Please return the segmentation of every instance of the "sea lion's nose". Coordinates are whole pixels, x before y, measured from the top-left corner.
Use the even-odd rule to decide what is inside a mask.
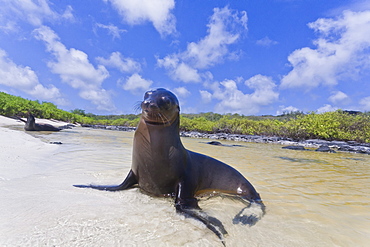
[[[156,103],[150,100],[145,100],[143,103],[146,109],[147,108],[152,108],[150,109],[158,108],[158,107]]]

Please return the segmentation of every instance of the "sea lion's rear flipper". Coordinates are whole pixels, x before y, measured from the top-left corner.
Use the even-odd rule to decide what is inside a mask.
[[[131,169],[125,180],[119,185],[91,185],[93,184],[87,185],[73,185],[74,187],[83,188],[90,188],[99,190],[114,191],[123,190],[128,189],[132,187],[136,184],[138,183],[136,177],[132,171]]]
[[[225,247],[224,235],[228,234],[221,221],[213,217],[209,216],[204,212],[200,208],[197,203],[197,199],[190,195],[182,183],[179,183],[178,189],[176,198],[175,205],[177,212],[182,214],[188,217],[194,218],[200,221],[207,226],[207,228],[214,232],[219,238]]]
[[[39,124],[35,123],[35,130],[38,131],[60,131],[61,129],[62,128],[55,127],[49,124]]]

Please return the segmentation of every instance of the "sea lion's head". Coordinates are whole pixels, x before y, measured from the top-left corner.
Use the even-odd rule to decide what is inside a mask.
[[[35,120],[34,116],[30,113],[28,113],[27,116],[27,123],[25,123],[29,126],[32,126],[32,128],[35,124]]]
[[[144,96],[144,99],[141,104],[142,113],[142,117],[147,124],[156,125],[171,125],[179,116],[180,109],[178,100],[176,96],[171,92],[167,90],[162,88],[158,88],[158,89],[147,91]]]
[[[35,120],[34,116],[30,113],[28,113],[27,116],[27,121],[34,122],[35,122]]]

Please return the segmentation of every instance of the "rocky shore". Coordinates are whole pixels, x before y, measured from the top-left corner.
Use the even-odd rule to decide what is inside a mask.
[[[115,130],[122,131],[135,131],[136,129],[136,127],[119,126],[102,125],[95,125],[85,124],[81,124],[81,127],[85,127],[97,129]]]
[[[264,143],[268,143],[279,144],[284,146],[283,148],[295,150],[310,150],[314,149],[315,151],[324,152],[334,152],[338,151],[347,152],[370,154],[370,143],[360,143],[353,141],[329,141],[317,139],[310,139],[301,141],[297,141],[290,138],[282,137],[277,137],[253,135],[232,134],[222,133],[212,133],[212,134],[196,132],[181,132],[180,136],[184,137],[199,138],[206,138],[216,140],[223,140],[245,142]]]
[[[195,131],[187,132],[183,131],[179,133],[181,137],[199,138],[204,138],[221,141],[223,140],[244,142],[265,143],[281,144],[283,148],[295,150],[312,150],[322,152],[348,152],[357,153],[370,154],[370,143],[360,143],[353,141],[329,141],[317,139],[311,139],[299,141],[284,137],[271,136],[249,135],[236,134],[220,133],[203,133]],[[85,124],[81,127],[86,127],[98,129],[102,129],[124,131],[135,131],[135,127],[116,126],[96,125],[87,125]]]

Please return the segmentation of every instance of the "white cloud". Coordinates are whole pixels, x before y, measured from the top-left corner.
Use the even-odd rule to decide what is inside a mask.
[[[127,32],[126,30],[122,29],[120,29],[116,26],[112,24],[106,25],[99,23],[97,23],[96,26],[100,28],[106,29],[108,30],[108,34],[112,35],[114,40],[116,38],[120,39],[121,38],[120,33],[124,33]]]
[[[157,62],[160,67],[163,67],[167,69],[171,78],[177,81],[182,81],[187,83],[190,82],[199,82],[201,81],[201,77],[196,69],[193,68],[183,62],[180,62],[180,59],[174,55],[171,55],[167,56],[163,59],[158,59]]]
[[[197,42],[192,42],[188,44],[186,51],[169,55],[162,59],[157,59],[159,67],[162,67],[169,71],[169,74],[172,79],[187,82],[199,82],[201,79],[201,75],[198,70],[204,70],[224,61],[226,59],[235,59],[235,53],[229,51],[228,46],[235,43],[239,39],[241,35],[247,28],[247,16],[245,11],[240,12],[231,10],[227,7],[221,9],[215,8],[208,24],[207,34],[204,38]]]
[[[22,91],[39,99],[52,101],[58,104],[65,104],[66,102],[62,97],[60,92],[58,88],[53,85],[49,85],[46,87],[41,84],[36,74],[30,67],[26,66],[18,65],[8,58],[6,52],[0,49],[0,84]]]
[[[73,9],[69,4],[63,14],[61,14],[61,17],[64,19],[72,21],[74,20],[73,11]]]
[[[34,30],[34,35],[37,39],[45,42],[48,53],[49,51],[54,57],[56,59],[47,63],[53,73],[57,74],[61,77],[62,81],[67,83],[72,87],[79,90],[79,94],[81,98],[91,101],[99,110],[112,110],[114,106],[111,100],[110,94],[105,90],[101,88],[102,82],[110,75],[104,66],[100,65],[96,68],[89,62],[87,54],[74,48],[68,49],[59,41],[59,37],[55,33],[55,32],[48,27],[44,26]]]
[[[259,105],[266,105],[270,104],[278,99],[278,93],[273,90],[276,86],[272,79],[272,78],[266,76],[260,75],[256,75],[246,81],[245,83],[249,88],[254,89],[255,89],[254,93],[251,94],[251,100],[255,103]]]
[[[293,68],[289,73],[282,78],[281,87],[286,88],[299,87],[314,88],[320,85],[335,85],[341,80],[347,78],[355,78],[359,76],[364,69],[368,68],[370,64],[369,58],[370,36],[370,11],[358,12],[344,11],[342,15],[335,19],[327,19],[323,18],[307,25],[320,35],[314,42],[316,49],[306,47],[297,50],[290,54],[288,59]]]
[[[280,115],[287,113],[295,112],[299,111],[299,109],[295,107],[291,106],[285,107],[286,106],[282,106],[278,107],[280,108],[277,112],[277,113],[275,114]]]
[[[184,87],[177,87],[179,88],[175,88],[174,91],[175,92],[177,96],[184,98],[188,97],[191,94],[190,91],[189,91]]]
[[[270,47],[270,46],[278,44],[278,42],[273,40],[272,40],[266,36],[267,37],[265,37],[261,39],[256,41],[256,44],[261,46]]]
[[[175,33],[176,31],[176,20],[174,16],[171,12],[175,5],[174,0],[134,0],[136,1],[128,0],[106,0],[111,2],[112,6],[117,10],[125,22],[131,25],[138,25],[144,23],[148,21],[152,23],[156,30],[163,36]]]
[[[150,80],[143,79],[139,74],[135,73],[126,80],[122,87],[123,89],[129,91],[133,93],[140,93],[149,89],[153,82]]]
[[[120,52],[113,52],[108,59],[105,59],[101,57],[98,57],[97,60],[98,61],[102,64],[108,67],[112,67],[118,69],[123,73],[130,73],[137,72],[141,70],[141,65],[133,59],[124,57]]]
[[[359,103],[362,105],[363,112],[364,111],[370,111],[370,96],[368,97],[362,98]]]
[[[247,15],[245,11],[239,12],[230,10],[227,6],[221,9],[215,8],[212,16],[211,16],[207,31],[208,35],[198,42],[192,42],[188,44],[187,51],[182,55],[190,64],[196,68],[202,69],[210,67],[218,63],[220,63],[229,52],[227,46],[236,42],[239,38],[242,32],[246,29],[247,21]]]
[[[199,90],[200,95],[201,93],[201,98],[203,103],[207,103],[211,102],[212,98],[212,94],[210,92],[203,90]]]
[[[337,92],[333,92],[331,96],[327,99],[334,104],[338,105],[339,104],[348,104],[350,100],[348,96],[344,93],[340,91],[335,91]]]
[[[73,16],[72,12],[73,10],[71,6],[67,6],[66,10],[62,13],[58,13],[54,11],[50,8],[48,0],[24,0],[20,1],[8,0],[2,0],[0,6],[0,21],[3,23],[7,23],[3,26],[11,27],[15,27],[14,22],[18,20],[25,21],[29,23],[34,26],[41,26],[45,21],[62,19],[66,19],[73,20]]]
[[[215,107],[215,111],[223,113],[227,112],[232,113],[237,113],[249,115],[258,113],[261,107],[271,104],[278,100],[279,93],[275,92],[274,90],[276,86],[272,79],[268,77],[260,75],[257,75],[245,81],[245,85],[254,90],[254,92],[250,94],[245,94],[240,90],[238,88],[237,83],[233,80],[226,80],[222,82],[218,83],[217,82],[210,86],[211,90],[213,91],[212,98],[219,100]],[[203,96],[206,100],[209,95],[203,91]]]
[[[17,31],[18,29],[18,27],[15,21],[3,21],[0,15],[0,23],[3,23],[1,24],[0,25],[0,30],[4,32],[4,33],[8,33]]]
[[[348,3],[344,4],[340,4],[339,7],[332,9],[329,12],[328,10],[328,15],[334,16],[335,15],[340,15],[343,11],[350,10],[358,12],[359,11],[365,11],[370,9],[370,1],[368,0],[355,0],[353,1],[349,1]]]
[[[318,114],[326,112],[332,112],[338,110],[338,108],[336,107],[334,107],[328,104],[326,104],[322,107],[321,107],[316,111]]]

